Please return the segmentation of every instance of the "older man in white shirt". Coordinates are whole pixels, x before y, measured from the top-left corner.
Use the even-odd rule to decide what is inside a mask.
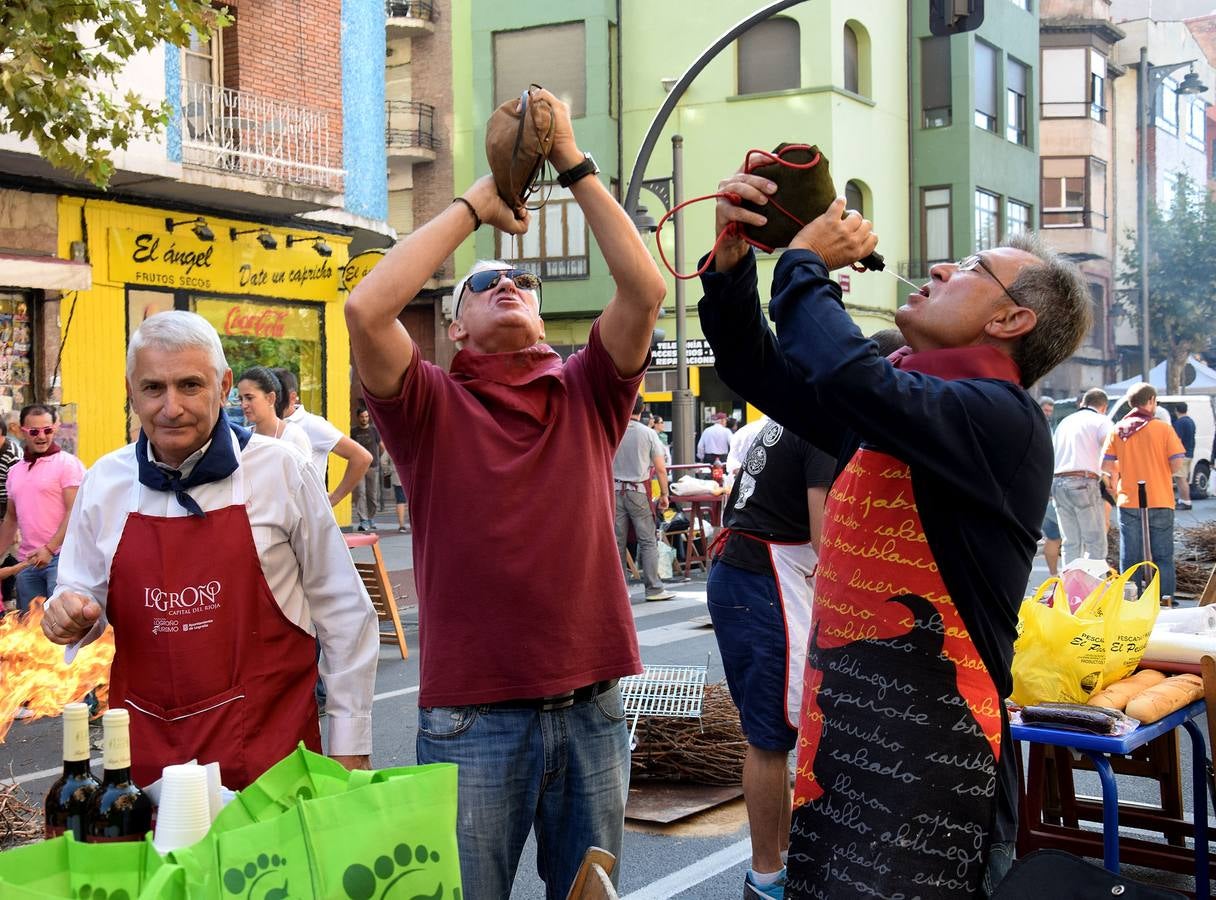
[[[371,708],[378,651],[376,616],[333,519],[321,480],[297,448],[229,424],[221,408],[233,380],[215,329],[196,314],[177,310],[149,317],[131,338],[127,361],[128,394],[142,426],[138,441],[100,459],[82,483],[61,556],[58,590],[47,606],[43,630],[57,644],[87,643],[112,624],[117,649],[111,672],[110,704],[131,710],[133,774],[137,782],[153,781],[167,763],[219,760],[226,786],[243,788],[301,741],[320,752],[321,744],[313,690],[317,669],[313,631],[323,647],[321,674],[328,686],[329,754],[349,767],[368,767],[371,748]]]
[[[1053,434],[1055,462],[1052,492],[1062,539],[1062,552],[1065,564],[1085,556],[1103,561],[1107,554],[1108,511],[1100,491],[1100,481],[1102,477],[1103,447],[1115,424],[1107,417],[1108,397],[1101,388],[1092,388],[1084,394],[1080,408],[1062,420]]]

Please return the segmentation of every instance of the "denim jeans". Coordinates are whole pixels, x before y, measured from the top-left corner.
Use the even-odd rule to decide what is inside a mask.
[[[1150,541],[1153,561],[1160,570],[1160,593],[1162,598],[1173,597],[1175,590],[1174,541],[1174,510],[1169,508],[1149,508],[1148,512]],[[1121,508],[1119,512],[1120,534],[1120,566],[1125,570],[1130,566],[1144,559],[1141,529],[1141,510],[1137,508]],[[1138,571],[1136,578],[1137,584],[1143,587],[1144,579]]]
[[[993,896],[1000,883],[1008,873],[1012,865],[1016,846],[1012,843],[993,842],[989,851],[989,857],[982,883],[982,896],[987,897]]]
[[[545,711],[484,706],[419,708],[417,763],[450,762],[458,764],[458,836],[464,897],[491,900],[509,897],[523,846],[530,830],[536,829],[538,873],[545,883],[547,900],[564,900],[588,847],[599,846],[620,858],[630,762],[629,740],[619,685],[593,699],[562,710]],[[614,883],[620,870],[619,862],[613,873]]]
[[[1057,519],[1062,538],[1062,554],[1065,564],[1085,556],[1097,560],[1105,560],[1107,548],[1107,532],[1105,516],[1105,505],[1101,497],[1098,480],[1079,476],[1056,477],[1053,482],[1052,494],[1057,514]]]
[[[45,568],[28,567],[16,575],[16,586],[18,610],[23,613],[29,610],[34,598],[39,596],[49,598],[55,589],[57,581],[57,569],[59,558],[57,554],[52,557],[51,561]]]
[[[658,574],[658,559],[655,522],[649,499],[649,494],[638,490],[623,491],[618,489],[615,495],[615,531],[618,549],[624,568],[625,564],[625,549],[629,522],[632,521],[637,538],[638,563],[648,594],[662,590],[662,583]]]

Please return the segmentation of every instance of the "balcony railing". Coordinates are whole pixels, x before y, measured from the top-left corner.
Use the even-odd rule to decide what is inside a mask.
[[[327,111],[294,105],[255,94],[203,82],[183,81],[183,162],[230,173],[341,192],[345,171],[334,163],[340,163],[341,143],[330,138],[336,131],[333,114]]]
[[[434,3],[429,0],[386,0],[385,6],[387,18],[403,18],[418,19],[430,22],[435,21],[435,12]]]
[[[386,100],[385,104],[386,118],[386,144],[389,149],[397,149],[420,148],[425,150],[434,151],[439,149],[440,141],[435,132],[435,108],[431,105],[412,100]]]

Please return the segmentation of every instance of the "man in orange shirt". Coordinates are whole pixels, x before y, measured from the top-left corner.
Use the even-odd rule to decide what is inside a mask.
[[[1144,481],[1146,486],[1151,557],[1160,570],[1162,604],[1171,604],[1175,588],[1173,541],[1174,515],[1173,479],[1185,464],[1185,449],[1170,424],[1155,418],[1158,391],[1149,383],[1140,383],[1129,390],[1128,401],[1132,408],[1109,435],[1104,450],[1103,471],[1118,493],[1121,567],[1125,568],[1144,559],[1137,482]]]

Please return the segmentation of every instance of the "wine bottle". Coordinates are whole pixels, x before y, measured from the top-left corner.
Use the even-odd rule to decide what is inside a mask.
[[[129,711],[120,708],[107,710],[103,717],[103,775],[100,788],[92,797],[86,823],[86,839],[93,842],[130,841],[141,841],[151,828],[153,807],[151,801],[131,779],[131,764],[129,730]]]
[[[66,704],[63,711],[63,773],[51,786],[45,798],[45,836],[50,839],[70,830],[78,841],[85,841],[85,823],[90,800],[101,787],[89,766],[88,706],[83,702]]]

